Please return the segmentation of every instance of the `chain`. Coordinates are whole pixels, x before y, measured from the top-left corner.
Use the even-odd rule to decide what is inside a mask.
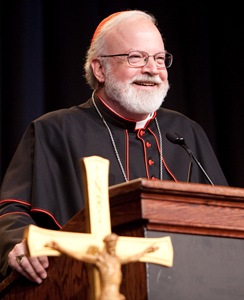
[[[119,155],[118,150],[115,143],[112,132],[103,116],[97,106],[95,102],[94,96],[95,94],[95,89],[92,94],[92,101],[95,108],[97,112],[104,124],[108,131],[113,148],[119,165],[122,172],[124,178],[127,183],[128,181],[128,179]],[[155,118],[155,121],[157,129],[159,135],[160,153],[160,178],[162,181],[163,177],[163,173],[162,158],[162,136],[160,130],[159,124],[158,123],[157,118]]]

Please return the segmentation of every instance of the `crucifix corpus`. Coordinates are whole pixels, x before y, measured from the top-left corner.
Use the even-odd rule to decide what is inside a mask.
[[[169,267],[173,266],[173,249],[170,236],[159,238],[149,238],[129,237],[119,236],[111,232],[111,225],[108,190],[108,182],[109,160],[96,156],[82,158],[80,161],[84,191],[85,208],[87,233],[80,233],[60,231],[45,229],[30,224],[23,235],[27,242],[28,255],[33,256],[57,256],[63,254],[68,255],[83,262],[87,263],[89,280],[91,288],[90,294],[91,300],[121,300],[126,298],[120,292],[120,286],[122,279],[121,265],[126,263],[138,261],[148,263],[158,264]]]

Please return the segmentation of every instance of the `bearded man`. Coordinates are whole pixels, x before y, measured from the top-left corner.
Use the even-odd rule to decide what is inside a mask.
[[[0,250],[1,254],[0,269],[1,276],[5,277],[13,268],[30,280],[40,284],[47,277],[48,257],[26,257],[26,245],[23,239],[23,233],[26,227],[31,224],[50,229],[59,229],[84,206],[81,175],[79,162],[81,158],[95,155],[110,160],[109,186],[142,177],[154,180],[188,181],[187,176],[189,164],[188,154],[180,147],[174,145],[166,139],[166,132],[177,133],[185,138],[189,147],[201,163],[215,185],[228,185],[208,138],[202,128],[195,122],[178,112],[166,109],[161,107],[169,89],[168,68],[172,65],[173,57],[165,48],[164,41],[157,26],[155,18],[149,14],[138,10],[129,10],[112,14],[100,23],[95,32],[87,53],[85,68],[86,79],[93,91],[91,99],[81,105],[48,113],[31,122],[23,136],[4,178],[1,189],[0,214]],[[197,165],[192,166],[190,182],[210,184]]]

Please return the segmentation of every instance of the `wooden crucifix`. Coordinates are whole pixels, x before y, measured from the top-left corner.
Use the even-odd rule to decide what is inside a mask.
[[[44,229],[31,224],[26,230],[24,236],[27,242],[28,252],[29,256],[57,256],[62,254],[66,254],[87,263],[89,279],[91,289],[90,294],[91,300],[110,299],[114,300],[125,299],[119,292],[122,274],[120,269],[115,266],[116,261],[120,263],[119,268],[125,263],[136,261],[159,264],[169,267],[173,266],[173,249],[170,237],[154,238],[143,238],[118,236],[111,232],[111,225],[108,190],[108,182],[109,160],[96,156],[91,156],[80,160],[84,193],[86,221],[86,229],[87,233],[76,233]],[[114,261],[108,263],[104,260],[114,255]],[[105,269],[107,273],[108,267],[110,272],[119,272],[106,277]],[[107,297],[110,292],[112,297]],[[113,293],[118,295],[113,297]],[[109,280],[113,280],[112,284]],[[103,297],[106,292],[107,294]]]

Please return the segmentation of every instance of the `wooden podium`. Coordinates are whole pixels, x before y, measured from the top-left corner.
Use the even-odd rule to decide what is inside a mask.
[[[154,237],[171,236],[174,252],[174,263],[172,269],[152,264],[138,263],[133,263],[123,266],[123,281],[121,289],[127,300],[157,300],[161,299],[180,300],[234,300],[244,299],[244,202],[244,189],[237,188],[186,183],[177,183],[169,181],[155,181],[141,178],[136,180],[110,187],[110,209],[113,232],[124,236],[147,237]],[[0,284],[0,299],[10,300],[21,299],[29,300],[52,299],[66,300],[89,299],[89,284],[87,277],[86,265],[69,257],[62,256],[58,257],[50,257],[50,266],[48,272],[48,278],[40,285],[32,284],[14,272]],[[84,212],[80,211],[64,226],[63,230],[80,232],[84,232],[85,224]]]

